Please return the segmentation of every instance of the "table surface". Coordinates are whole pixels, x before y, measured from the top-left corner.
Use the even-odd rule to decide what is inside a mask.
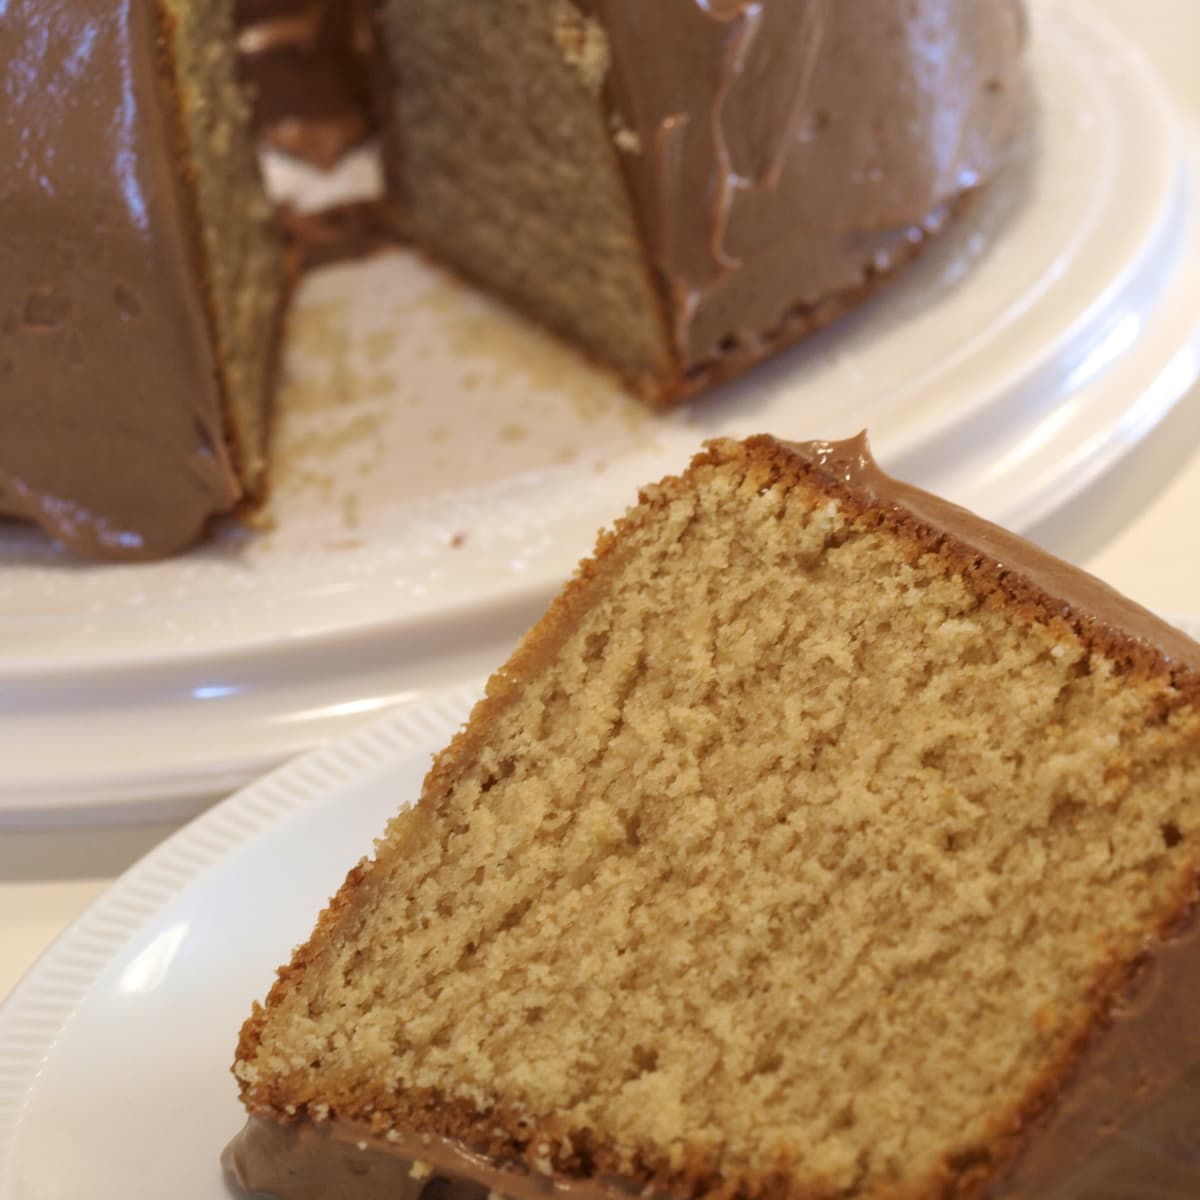
[[[1200,512],[1200,389],[1195,389],[1127,459],[1084,494],[1030,532],[1032,538],[1059,556],[1083,566],[1147,607],[1166,614],[1200,616],[1200,552],[1190,526]],[[51,941],[127,868],[179,826],[173,823],[87,830],[4,831],[0,836],[0,998],[6,995]],[[1180,37],[1172,17],[1181,11],[1177,0],[1091,0],[1137,33],[1160,67],[1192,110],[1200,114],[1200,81],[1189,86],[1194,39]]]

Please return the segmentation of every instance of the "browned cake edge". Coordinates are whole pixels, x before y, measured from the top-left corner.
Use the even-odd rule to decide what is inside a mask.
[[[792,346],[832,325],[873,299],[917,260],[929,245],[960,219],[974,198],[978,188],[961,194],[948,204],[940,205],[919,224],[913,226],[899,247],[890,252],[885,267],[874,261],[864,262],[860,280],[856,285],[825,295],[816,301],[797,304],[786,312],[776,327],[762,332],[754,348],[737,342],[718,357],[685,367],[677,362],[673,375],[655,381],[651,388],[640,393],[645,401],[655,408],[668,408],[743,374]]]
[[[233,511],[243,515],[252,512],[266,500],[269,476],[265,446],[260,454],[265,464],[256,471],[249,466],[252,456],[245,445],[230,401],[230,387],[208,257],[202,231],[203,227],[196,182],[197,167],[190,153],[190,141],[180,98],[182,87],[173,50],[177,31],[175,18],[162,4],[154,4],[156,51],[169,93],[176,98],[172,122],[172,149],[179,171],[187,186],[183,188],[192,232],[191,240],[194,266],[213,347],[223,434],[241,490]],[[285,331],[297,273],[284,264],[273,318],[261,406],[268,439],[277,405],[278,382]],[[281,261],[284,256],[284,242],[279,224],[273,228]],[[202,536],[204,527],[198,530],[193,541]]]
[[[666,410],[750,371],[756,366],[833,324],[870,301],[915,262],[928,246],[959,220],[981,189],[974,189],[939,207],[912,230],[882,267],[873,261],[864,261],[859,283],[790,309],[774,329],[763,331],[756,346],[734,345],[718,357],[685,367],[673,350],[671,371],[658,376],[633,376],[622,372],[618,366],[589,351],[569,332],[515,294],[486,283],[466,265],[443,256],[411,235],[405,224],[402,206],[396,202],[367,202],[362,215],[371,222],[372,239],[366,243],[349,225],[357,220],[357,214],[338,215],[335,209],[330,228],[324,228],[319,222],[290,221],[289,234],[298,246],[303,270],[360,257],[391,246],[407,246],[470,287],[493,296],[524,318],[612,377],[652,409]],[[660,320],[667,335],[661,283],[654,278],[653,292],[659,297]],[[335,234],[345,220],[347,235],[339,239]],[[647,262],[648,277],[655,278]]]
[[[594,551],[505,665],[491,677],[467,724],[436,759],[395,846],[402,855],[406,841],[416,838],[458,776],[477,757],[493,725],[551,661],[614,574],[622,537],[689,492],[708,468],[736,468],[756,489],[803,487],[842,506],[859,530],[884,529],[907,544],[912,561],[932,554],[963,581],[982,606],[1009,607],[1016,617],[1073,635],[1132,679],[1169,679],[1174,695],[1159,715],[1200,702],[1200,646],[1082,571],[1060,562],[1021,539],[933,496],[890,479],[873,464],[863,436],[850,442],[791,445],[763,435],[741,442],[711,441],[683,475],[642,490],[639,505],[599,537]],[[522,1197],[545,1182],[536,1176],[535,1159],[549,1155],[556,1179],[571,1181],[614,1179],[622,1159],[614,1146],[589,1144],[573,1129],[566,1153],[551,1122],[535,1127],[527,1118],[499,1107],[484,1116],[462,1101],[445,1102],[428,1093],[393,1095],[381,1087],[370,1094],[333,1103],[341,1138],[370,1137],[401,1131],[393,1155],[413,1145],[413,1136],[469,1159],[482,1154],[511,1172],[508,1193]],[[1060,1060],[1011,1109],[994,1114],[985,1152],[969,1161],[946,1161],[937,1177],[886,1194],[888,1200],[978,1197],[1021,1149],[1024,1135],[1055,1099],[1090,1043],[1099,1039],[1115,1001],[1135,982],[1145,956],[1129,961],[1111,960],[1089,993],[1092,1022],[1079,1033]],[[691,1153],[679,1168],[639,1158],[624,1187],[669,1197],[774,1200],[830,1200],[827,1191],[796,1192],[788,1162],[766,1163],[759,1171],[723,1178],[703,1153]],[[366,860],[352,869],[307,942],[280,971],[264,1007],[256,1004],[239,1037],[237,1061],[253,1057],[272,1007],[299,985],[308,966],[336,939],[342,924],[368,896]],[[307,1126],[304,1101],[268,1080],[240,1085],[243,1102],[252,1115],[301,1129]],[[1148,935],[1146,954],[1190,919],[1199,897],[1200,861],[1180,876],[1178,896]],[[478,1170],[470,1176],[490,1185]]]

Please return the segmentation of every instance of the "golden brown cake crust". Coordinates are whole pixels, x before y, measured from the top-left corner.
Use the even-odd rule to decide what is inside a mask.
[[[815,464],[803,448],[761,434],[742,443],[719,439],[694,458],[687,477],[670,478],[638,495],[641,507],[663,507],[689,490],[689,477],[704,468],[737,464],[763,488],[812,482],[855,512],[856,519],[868,527],[884,524],[909,542],[914,558],[923,553],[936,553],[958,572],[982,604],[1010,604],[1023,616],[1051,626],[1061,622],[1077,634],[1087,646],[1123,664],[1136,675],[1151,676],[1168,672],[1182,704],[1200,699],[1200,646],[1144,609],[1130,603],[1083,572],[1058,562],[1022,539],[916,489],[905,489],[910,504],[915,497],[936,505],[943,519],[955,511],[966,529],[998,535],[1007,550],[1022,549],[1030,560],[1051,565],[1063,580],[1086,579],[1097,587],[1094,599],[1121,604],[1120,616],[1127,622],[1139,616],[1153,634],[1173,646],[1190,650],[1193,658],[1175,664],[1150,641],[1131,637],[1105,619],[1074,609],[1036,583],[1009,559],[1009,566],[985,555],[975,546],[896,503],[871,494],[853,482],[841,481]],[[611,552],[632,521],[646,519],[644,510],[634,509],[610,531],[601,531],[594,551],[536,626],[528,633],[510,660],[489,679],[485,698],[473,710],[468,726],[436,759],[423,790],[423,797],[443,791],[482,741],[490,724],[557,652],[593,598],[592,586],[604,578]],[[865,435],[859,436],[851,454],[867,453]],[[876,479],[896,485],[876,468]]]
[[[740,443],[716,441],[694,460],[688,473],[642,491],[639,506],[599,538],[595,551],[505,666],[492,677],[467,726],[435,760],[417,806],[393,830],[388,851],[402,857],[459,776],[477,761],[489,732],[554,658],[619,569],[620,546],[631,531],[686,494],[707,471],[732,469],[760,493],[775,487],[808,489],[840,506],[857,529],[882,529],[908,546],[913,560],[933,554],[964,581],[982,609],[1002,607],[1053,630],[1067,630],[1133,680],[1169,680],[1170,690],[1155,719],[1165,722],[1176,708],[1200,701],[1200,647],[1090,578],[1051,559],[1032,546],[932,497],[889,480],[871,463],[864,442],[791,446],[766,436]],[[630,1165],[629,1153],[548,1121],[533,1124],[523,1114],[500,1107],[484,1114],[463,1100],[444,1101],[426,1090],[391,1091],[381,1084],[371,1091],[323,1093],[320,1104],[365,1134],[429,1134],[452,1140],[499,1161],[570,1181],[616,1175],[664,1196],[790,1200],[826,1200],[840,1191],[817,1182],[797,1190],[792,1150],[735,1175],[720,1172],[709,1151],[691,1146],[677,1164],[638,1152]],[[1086,999],[1092,1015],[1052,1066],[1016,1104],[993,1114],[985,1153],[945,1161],[938,1175],[907,1187],[855,1191],[853,1195],[902,1200],[982,1196],[1000,1168],[1020,1150],[1024,1133],[1060,1091],[1090,1042],[1103,1035],[1111,1005],[1136,975],[1141,961],[1113,958],[1101,970]],[[264,1008],[257,1006],[242,1030],[236,1058],[249,1063],[258,1049],[269,1010],[299,987],[309,966],[332,944],[371,889],[371,864],[364,862],[352,870],[307,943],[281,971]],[[271,1078],[242,1076],[242,1097],[250,1113],[284,1122],[313,1115],[314,1097],[293,1093]],[[1191,864],[1147,945],[1190,916],[1197,902],[1197,864]],[[1004,551],[1004,562],[980,549],[979,541]]]
[[[663,375],[625,375],[614,365],[580,345],[570,332],[530,306],[519,293],[496,287],[460,262],[454,262],[424,244],[411,247],[470,286],[490,290],[515,311],[566,344],[598,368],[616,376],[627,389],[654,409],[668,409],[720,384],[743,375],[759,362],[817,333],[871,301],[907,267],[914,263],[943,228],[966,212],[976,195],[971,191],[930,216],[926,225],[918,226],[892,250],[885,265],[864,261],[859,284],[830,294],[816,302],[795,305],[773,329],[763,331],[753,346],[744,343],[730,344],[713,357],[687,367],[675,359]],[[385,204],[381,208],[367,207],[365,213],[378,218],[379,244],[408,245],[402,209]],[[324,253],[305,236],[298,242],[312,257],[314,266],[338,259],[360,257],[363,251],[359,240],[348,240]]]
[[[216,301],[208,260],[201,241],[202,222],[195,183],[196,166],[195,161],[180,155],[180,174],[188,183],[184,190],[193,234],[191,245],[196,275],[212,343],[218,349],[213,359],[221,414],[221,432],[241,489],[234,511],[251,512],[265,501],[269,479],[265,471],[255,471],[250,465],[253,455],[243,443],[230,401],[230,385],[227,362],[222,355]],[[179,96],[181,87],[180,74],[172,50],[177,34],[176,19],[165,7],[155,4],[156,48],[162,73],[177,101],[173,114],[173,139],[175,147],[187,147],[188,137]],[[291,281],[279,294],[268,350],[267,386],[261,401],[269,428],[276,402],[278,370],[282,352],[284,329],[290,306]]]

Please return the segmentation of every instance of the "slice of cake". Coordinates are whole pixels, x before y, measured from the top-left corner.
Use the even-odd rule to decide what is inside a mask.
[[[1020,117],[1019,60],[1025,27],[1018,0],[764,0],[760,3],[647,0],[383,0],[378,8],[378,41],[393,81],[381,105],[389,185],[414,241],[614,368],[647,399],[664,404],[730,375],[846,312],[912,257],[950,218],[964,195],[992,177],[1008,152]]]
[[[395,817],[371,860],[360,863],[243,1030],[234,1067],[251,1120],[226,1159],[244,1187],[285,1197],[434,1196],[759,1198],[1128,1197],[1200,1195],[1200,1037],[1192,1010],[1200,968],[1200,646],[1091,578],[995,527],[879,472],[862,441],[792,445],[765,438],[711,444],[684,476],[647,489],[522,644],[428,776],[419,803]]]
[[[235,80],[237,51],[229,6],[176,0],[87,0],[78,4],[11,0],[0,19],[0,59],[5,65],[5,112],[0,127],[3,214],[0,234],[0,512],[32,518],[76,550],[109,557],[146,558],[178,551],[199,536],[210,518],[259,493],[264,477],[266,424],[285,286],[282,255],[268,204],[260,187],[247,105]]]

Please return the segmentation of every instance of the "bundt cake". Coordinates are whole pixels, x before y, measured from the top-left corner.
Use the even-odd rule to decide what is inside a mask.
[[[0,20],[0,59],[5,65],[5,112],[0,127],[3,215],[0,230],[0,513],[33,519],[79,552],[103,557],[150,558],[178,551],[199,537],[209,518],[257,496],[264,487],[267,425],[285,287],[284,262],[272,214],[260,186],[247,106],[235,79],[238,55],[228,6],[175,0],[10,0]]]
[[[242,1032],[234,1069],[251,1119],[225,1160],[245,1188],[284,1197],[674,1197],[680,1200],[993,1197],[1067,1200],[1200,1195],[1200,1038],[1191,1009],[1200,971],[1200,646],[1095,580],[959,509],[882,474],[863,442],[790,444],[762,438],[713,442],[684,475],[647,489],[489,685],[465,728],[436,760],[416,805],[397,814],[370,860],[360,862]]]
[[[847,311],[908,260],[947,222],[960,198],[994,174],[1010,147],[1021,110],[1018,78],[1024,14],[1017,0],[762,0],[655,0],[456,0],[384,0],[377,10],[378,42],[394,81],[380,105],[388,182],[412,240],[617,370],[644,398],[665,404],[735,372]]]
[[[171,553],[197,538],[210,518],[262,493],[266,423],[285,282],[277,232],[258,184],[250,106],[237,84],[239,73],[258,84],[257,117],[270,139],[325,161],[366,132],[377,107],[391,198],[404,236],[569,339],[654,404],[666,404],[735,372],[846,311],[912,256],[1006,157],[1018,119],[1022,12],[1018,0],[712,0],[380,0],[370,26],[361,0],[240,0],[194,5],[181,0],[11,1],[0,27],[8,90],[1,144],[8,162],[0,262],[0,512],[31,518],[83,553],[136,559]]]

